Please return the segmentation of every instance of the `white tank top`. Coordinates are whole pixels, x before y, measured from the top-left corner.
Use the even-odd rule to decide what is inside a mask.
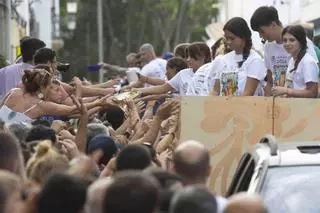
[[[7,98],[5,102],[0,109],[0,120],[1,120],[7,124],[19,123],[26,124],[30,124],[35,120],[33,119],[32,119],[28,116],[25,114],[27,113],[31,110],[36,107],[36,105],[42,102],[42,100],[41,100],[36,104],[33,105],[28,109],[24,112],[18,112],[14,111],[7,106],[6,105],[7,100],[9,99],[12,93],[7,97]]]

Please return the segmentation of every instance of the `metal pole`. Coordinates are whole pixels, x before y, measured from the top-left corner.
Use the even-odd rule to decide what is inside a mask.
[[[29,0],[26,0],[27,7],[26,8],[26,12],[27,10],[26,15],[27,13],[26,20],[26,36],[30,36],[30,13],[29,4]]]
[[[97,13],[98,31],[98,41],[99,59],[99,63],[102,63],[104,60],[104,54],[103,37],[103,16],[102,0],[97,0]],[[103,82],[103,78],[104,70],[102,69],[100,69],[99,74],[99,82],[101,83]]]
[[[11,0],[6,0],[6,7],[7,11],[6,18],[6,45],[7,59],[11,62],[12,62],[11,45],[11,15],[12,17],[11,10]]]

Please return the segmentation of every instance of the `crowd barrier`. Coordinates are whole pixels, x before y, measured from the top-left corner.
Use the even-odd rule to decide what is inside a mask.
[[[277,139],[284,142],[289,141],[295,141],[320,140],[320,99],[305,99],[262,97],[182,97],[181,102],[181,141],[192,140],[196,140],[202,143],[210,150],[212,169],[208,182],[209,185],[216,193],[224,195],[231,180],[238,163],[243,153],[251,150],[261,137],[267,134],[271,134],[275,135]]]

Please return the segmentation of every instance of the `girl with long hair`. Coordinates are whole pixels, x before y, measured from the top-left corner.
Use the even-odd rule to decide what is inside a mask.
[[[300,97],[303,98],[316,98],[318,94],[319,68],[316,61],[307,51],[307,42],[306,35],[305,31],[303,27],[299,25],[285,27],[282,33],[283,44],[286,50],[292,57],[289,62],[288,67],[286,75],[285,87],[277,86],[271,89],[274,96]]]
[[[251,32],[245,20],[239,17],[236,17],[229,20],[225,25],[223,29],[227,45],[232,51],[222,57],[223,62],[219,69],[214,86],[213,95],[228,96],[252,96],[256,95],[263,96],[263,83],[266,73],[266,69],[262,59],[252,48]]]

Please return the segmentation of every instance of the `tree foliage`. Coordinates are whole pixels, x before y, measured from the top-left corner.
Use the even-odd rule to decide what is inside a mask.
[[[172,51],[175,45],[182,42],[200,41],[206,36],[205,31],[205,27],[216,16],[218,11],[212,6],[219,0],[103,0],[104,53],[105,59],[108,63],[123,64],[126,55],[130,52],[136,52],[142,43],[152,43],[159,55],[166,51]],[[77,28],[72,32],[68,31],[65,24],[61,27],[64,38],[64,48],[60,51],[60,56],[72,63],[73,71],[70,75],[87,76],[86,67],[89,64],[93,64],[98,62],[97,21],[97,0],[78,0]],[[96,74],[90,74],[89,78],[96,80]],[[61,11],[66,11],[62,7]]]

